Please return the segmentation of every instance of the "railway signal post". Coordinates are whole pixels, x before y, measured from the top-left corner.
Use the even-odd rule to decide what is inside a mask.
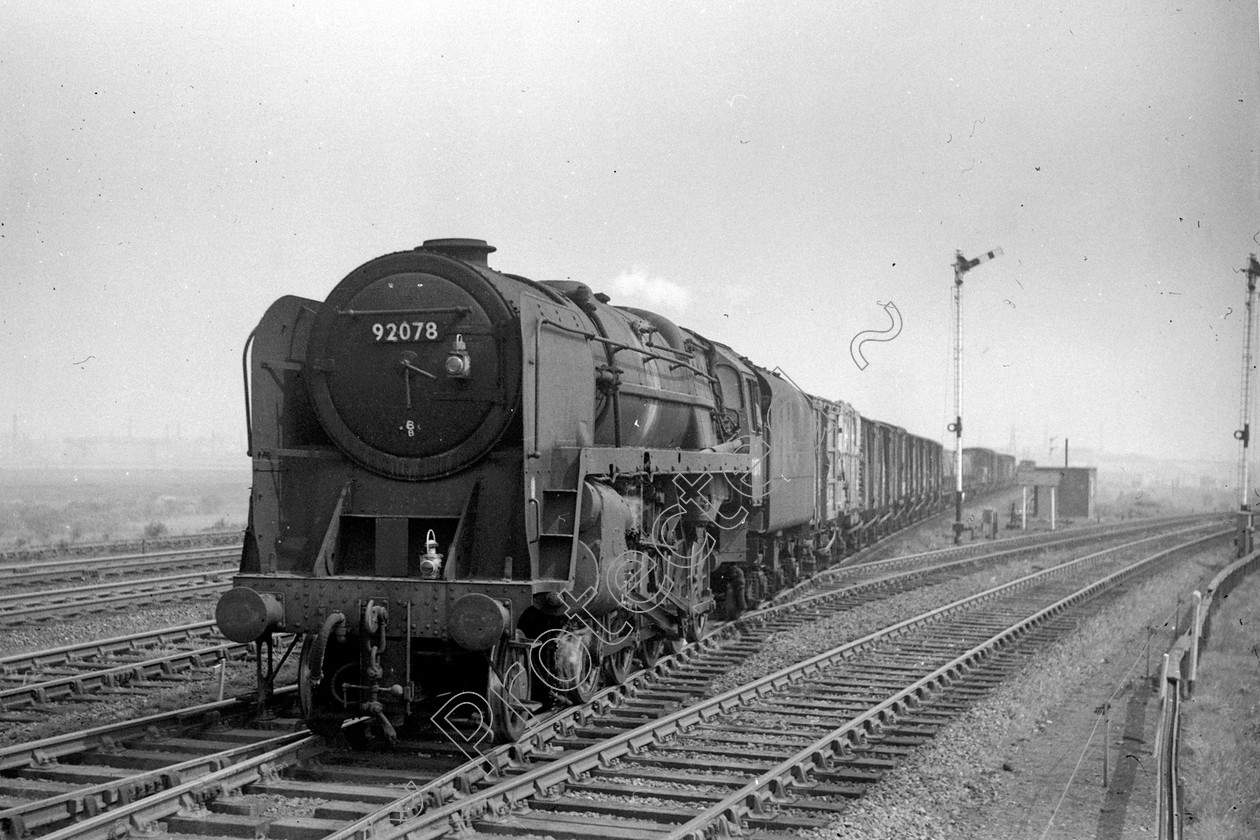
[[[1240,428],[1233,435],[1240,443],[1238,474],[1238,485],[1240,496],[1240,506],[1237,516],[1236,548],[1239,558],[1248,554],[1253,550],[1253,512],[1250,499],[1249,458],[1250,418],[1252,400],[1254,315],[1254,303],[1257,278],[1260,278],[1260,263],[1252,252],[1245,272],[1247,279],[1247,292],[1245,308],[1246,321],[1241,386]]]
[[[948,430],[955,433],[955,501],[954,544],[959,545],[964,528],[962,520],[963,498],[963,474],[962,423],[963,387],[962,367],[963,357],[963,323],[962,319],[963,303],[962,291],[964,275],[970,270],[1002,254],[1002,248],[996,248],[973,259],[966,259],[960,250],[956,250],[954,266],[954,291],[953,295],[955,322],[953,359],[956,420],[948,426]]]

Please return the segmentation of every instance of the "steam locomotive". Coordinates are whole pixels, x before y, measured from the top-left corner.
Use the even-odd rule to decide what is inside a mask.
[[[290,296],[275,301],[249,338],[243,361],[254,482],[240,573],[216,607],[217,623],[228,639],[269,645],[276,631],[299,634],[298,682],[303,716],[315,732],[335,732],[350,717],[367,717],[387,737],[408,717],[438,719],[456,704],[468,707],[501,739],[517,738],[539,704],[581,700],[670,649],[700,638],[710,617],[732,618],[891,529],[937,509],[943,501],[941,444],[860,414],[850,404],[806,394],[789,379],[655,313],[616,305],[580,282],[538,282],[489,268],[490,245],[476,239],[445,239],[370,260],[343,279],[323,302]]]

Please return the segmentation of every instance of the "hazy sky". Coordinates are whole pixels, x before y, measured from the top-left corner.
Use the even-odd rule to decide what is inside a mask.
[[[100,3],[0,1],[0,358],[0,402],[30,436],[117,434],[242,436],[241,346],[269,303],[284,293],[322,299],[345,274],[372,257],[450,235],[485,238],[498,248],[491,265],[537,279],[577,278],[625,303],[654,308],[769,367],[780,366],[805,388],[939,439],[953,413],[949,358],[953,254],[1005,251],[966,277],[967,442],[1006,447],[1014,425],[1021,444],[1044,449],[1044,434],[1109,449],[1228,459],[1235,455],[1246,257],[1260,248],[1259,66],[1256,0],[995,2],[345,3]],[[865,344],[866,369],[849,358],[849,341],[859,330],[887,328],[889,300],[904,318],[896,341]]]

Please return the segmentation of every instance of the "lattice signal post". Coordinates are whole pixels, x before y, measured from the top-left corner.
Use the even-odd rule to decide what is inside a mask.
[[[954,544],[959,545],[964,528],[962,520],[963,498],[963,450],[962,446],[963,380],[962,370],[963,358],[963,280],[966,273],[983,263],[995,258],[1003,253],[1001,248],[996,248],[972,259],[965,258],[960,250],[956,250],[954,266],[954,290],[953,297],[955,314],[954,345],[953,351],[955,406],[956,414],[955,421],[948,426],[949,431],[955,432],[955,501]]]
[[[1253,544],[1253,513],[1250,496],[1249,458],[1250,421],[1254,364],[1253,347],[1255,314],[1254,305],[1257,280],[1260,276],[1260,263],[1252,252],[1245,272],[1247,280],[1247,292],[1245,310],[1246,323],[1241,382],[1240,428],[1233,435],[1240,443],[1238,474],[1238,487],[1240,495],[1240,506],[1237,518],[1237,530],[1236,545],[1239,558],[1252,552]]]

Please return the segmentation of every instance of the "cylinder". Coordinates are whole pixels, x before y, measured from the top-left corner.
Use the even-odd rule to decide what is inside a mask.
[[[599,558],[585,542],[579,541],[575,567],[573,589],[569,600],[570,606],[595,617],[601,616],[625,603],[625,585],[627,574],[631,577],[639,573],[638,552],[625,552],[615,557]]]

